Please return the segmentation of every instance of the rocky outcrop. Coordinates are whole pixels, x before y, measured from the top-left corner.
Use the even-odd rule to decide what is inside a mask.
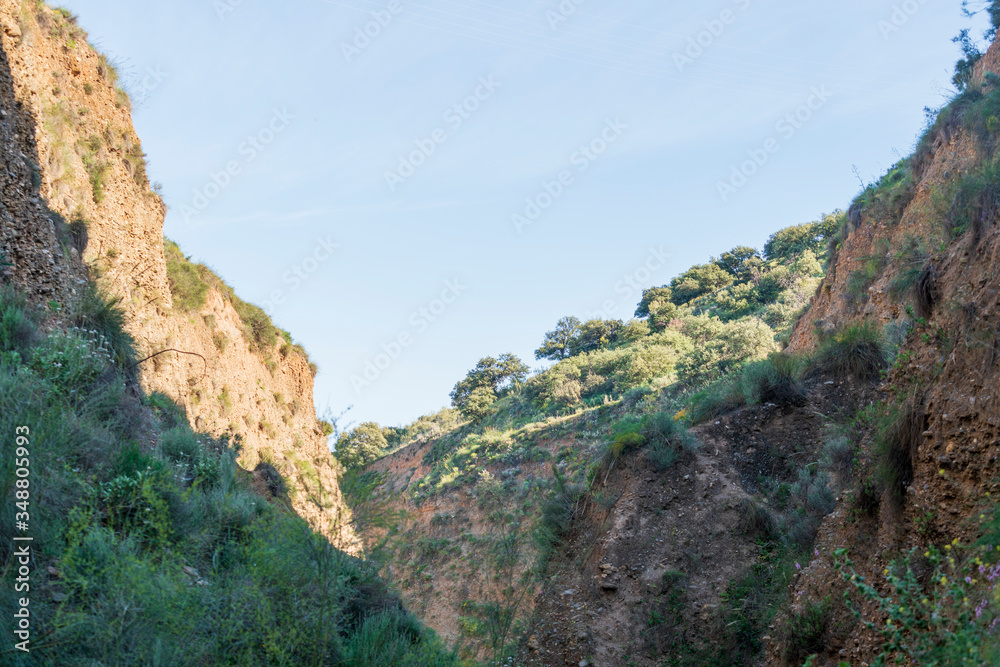
[[[163,392],[184,406],[194,427],[217,436],[227,435],[242,446],[240,463],[250,471],[262,464],[272,465],[285,476],[293,507],[317,528],[343,545],[353,544],[337,484],[337,470],[316,417],[312,394],[314,369],[299,348],[281,339],[262,348],[254,343],[228,292],[213,287],[195,313],[174,308],[164,251],[163,228],[166,207],[149,182],[140,141],[132,126],[129,99],[119,86],[113,65],[90,47],[71,14],[34,1],[0,0],[0,141],[4,168],[0,172],[0,234],[9,278],[55,310],[72,302],[73,295],[89,274],[107,294],[120,298],[142,357],[142,383],[148,392]]]

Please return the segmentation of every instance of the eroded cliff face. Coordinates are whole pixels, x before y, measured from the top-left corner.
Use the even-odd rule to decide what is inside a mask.
[[[981,129],[974,131],[976,107],[957,103],[945,112],[910,161],[911,184],[893,200],[854,206],[851,227],[826,280],[792,336],[791,351],[812,351],[823,332],[857,319],[870,319],[882,325],[909,322],[914,328],[902,343],[896,364],[883,383],[888,401],[900,403],[914,424],[900,464],[905,470],[902,500],[884,496],[874,518],[864,518],[846,504],[826,521],[813,563],[806,567],[794,589],[809,593],[791,608],[794,612],[807,601],[843,595],[843,581],[833,567],[833,552],[848,547],[859,573],[881,586],[883,570],[906,551],[958,540],[966,545],[976,540],[985,499],[1000,489],[995,471],[1000,455],[1000,224],[996,201],[987,194],[964,202],[963,184],[996,158],[996,117],[987,113]],[[830,638],[820,664],[871,663],[882,647],[882,638],[842,613],[834,621],[852,629]],[[995,42],[977,66],[972,88],[992,88],[993,75],[1000,74],[1000,46]],[[856,273],[875,266],[878,274],[860,295]],[[886,621],[869,602],[863,613],[877,625]],[[963,206],[968,204],[968,230],[960,227]],[[910,282],[899,279],[908,270],[915,279],[912,287],[899,291]],[[781,646],[775,646],[770,659],[780,665]]]
[[[196,313],[174,308],[164,253],[163,224],[167,207],[150,186],[140,141],[132,126],[129,102],[110,63],[91,48],[72,16],[33,0],[0,0],[0,145],[4,169],[0,171],[0,233],[11,279],[55,312],[69,305],[89,274],[107,294],[120,297],[142,358],[141,377],[146,391],[164,393],[184,405],[194,428],[220,436],[226,434],[242,445],[240,463],[250,471],[271,463],[286,479],[293,507],[316,528],[350,549],[354,543],[337,485],[337,471],[313,405],[313,371],[304,354],[279,336],[277,342],[260,349],[228,296],[213,287]],[[257,475],[266,478],[267,465]]]

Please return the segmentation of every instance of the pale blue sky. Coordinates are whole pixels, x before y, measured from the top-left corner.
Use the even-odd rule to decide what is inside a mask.
[[[319,412],[354,406],[349,418],[398,425],[446,405],[451,387],[484,355],[513,352],[530,361],[544,333],[563,315],[630,317],[643,287],[664,283],[688,266],[740,244],[760,247],[771,232],[847,205],[860,188],[852,166],[872,180],[910,149],[924,124],[923,108],[944,103],[958,51],[949,39],[968,24],[957,0],[850,0],[839,3],[745,0],[707,2],[475,0],[265,2],[261,0],[183,0],[163,3],[110,0],[66,0],[95,44],[119,63],[136,103],[134,121],[169,206],[165,233],[196,259],[210,264],[246,299],[261,304],[308,349],[321,369],[315,392]],[[723,200],[718,187],[754,152],[763,166]],[[368,387],[351,386],[369,361],[386,366]],[[386,173],[399,169],[401,158],[421,165],[389,188]],[[401,336],[406,344],[390,364],[376,356]],[[516,229],[513,215],[538,217]],[[703,44],[684,61],[691,39]],[[219,176],[231,162],[235,176]],[[532,211],[529,198],[547,207]]]

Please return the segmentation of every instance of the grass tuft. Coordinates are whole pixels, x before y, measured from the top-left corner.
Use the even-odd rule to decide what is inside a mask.
[[[811,363],[811,370],[814,374],[821,373],[828,373],[841,378],[853,377],[865,381],[876,381],[888,365],[888,351],[884,333],[873,323],[866,321],[858,321],[844,327],[821,341],[819,348]]]

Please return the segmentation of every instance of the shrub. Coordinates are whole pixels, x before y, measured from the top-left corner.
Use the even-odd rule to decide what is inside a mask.
[[[162,454],[166,459],[176,465],[183,466],[190,469],[197,465],[201,458],[201,446],[196,435],[185,425],[176,427],[166,432],[162,435],[159,447]]]
[[[882,489],[890,492],[897,501],[904,499],[906,489],[913,481],[915,460],[925,427],[925,417],[921,402],[914,396],[900,403],[888,408],[878,422],[873,449],[875,461],[875,477]]]
[[[76,329],[68,333],[58,332],[48,337],[31,355],[30,368],[50,383],[52,393],[66,399],[81,400],[84,396],[85,390],[110,368],[112,359],[109,350],[98,342],[91,333]]]
[[[234,295],[231,295],[231,302],[244,325],[244,329],[252,349],[260,354],[269,355],[278,342],[278,331],[268,316],[261,308],[243,301]]]
[[[717,318],[697,317],[684,320],[682,330],[695,344],[692,350],[685,354],[677,366],[678,376],[691,385],[717,379],[751,361],[763,358],[776,350],[773,330],[761,320],[754,318],[725,323]]]
[[[694,451],[696,443],[684,424],[673,416],[664,412],[659,412],[644,418],[640,426],[640,431],[646,442],[649,456],[656,467],[661,470],[666,470],[673,466],[685,452]]]
[[[809,655],[822,651],[825,645],[824,639],[831,617],[831,606],[829,597],[819,601],[809,601],[797,612],[791,614],[784,629],[785,639],[785,659],[792,664],[798,665]]]
[[[768,509],[750,497],[741,500],[738,507],[739,519],[739,527],[742,532],[750,536],[759,537],[766,539],[770,539],[776,536],[778,526],[775,519]]]
[[[175,307],[185,311],[198,311],[204,306],[209,287],[208,283],[203,280],[196,266],[182,254],[178,246],[170,241],[165,241],[164,246],[169,284]]]
[[[97,336],[100,346],[108,350],[114,363],[122,370],[133,376],[137,355],[134,338],[125,330],[126,315],[121,305],[122,299],[118,297],[110,298],[103,295],[92,285],[88,285],[77,300],[72,312],[72,321],[78,327],[88,331]]]
[[[965,547],[956,540],[942,549],[931,545],[921,556],[915,548],[884,570],[884,585],[877,588],[856,572],[845,548],[836,551],[835,565],[846,585],[878,609],[878,618],[873,620],[856,607],[845,592],[848,607],[868,630],[881,636],[883,641],[882,651],[872,663],[873,667],[899,663],[908,658],[911,664],[934,666],[999,664],[1000,646],[995,630],[999,618],[996,595],[1000,569],[997,565],[994,546]],[[962,554],[967,550],[973,552],[966,556]]]
[[[37,335],[38,313],[28,303],[24,296],[11,286],[5,285],[0,288],[0,352],[16,352],[23,356],[31,345],[35,342]]]
[[[824,469],[834,472],[842,483],[850,480],[853,472],[855,456],[855,448],[849,436],[842,434],[835,434],[827,439],[821,458],[821,463]]]
[[[860,321],[846,326],[822,340],[816,354],[812,360],[812,372],[817,373],[829,373],[842,378],[853,377],[866,381],[877,380],[888,365],[888,355],[884,333],[875,325],[868,321]]]
[[[715,383],[695,394],[692,398],[691,414],[693,423],[702,423],[741,407],[769,402],[781,405],[804,405],[806,398],[806,391],[801,379],[803,372],[803,363],[800,358],[776,352],[765,360],[748,364],[741,370]]]
[[[995,224],[1000,213],[1000,162],[994,160],[984,164],[971,173],[961,177],[957,185],[957,190],[950,210],[946,218],[951,237],[955,238],[968,233],[974,246],[979,242],[987,228]]]

